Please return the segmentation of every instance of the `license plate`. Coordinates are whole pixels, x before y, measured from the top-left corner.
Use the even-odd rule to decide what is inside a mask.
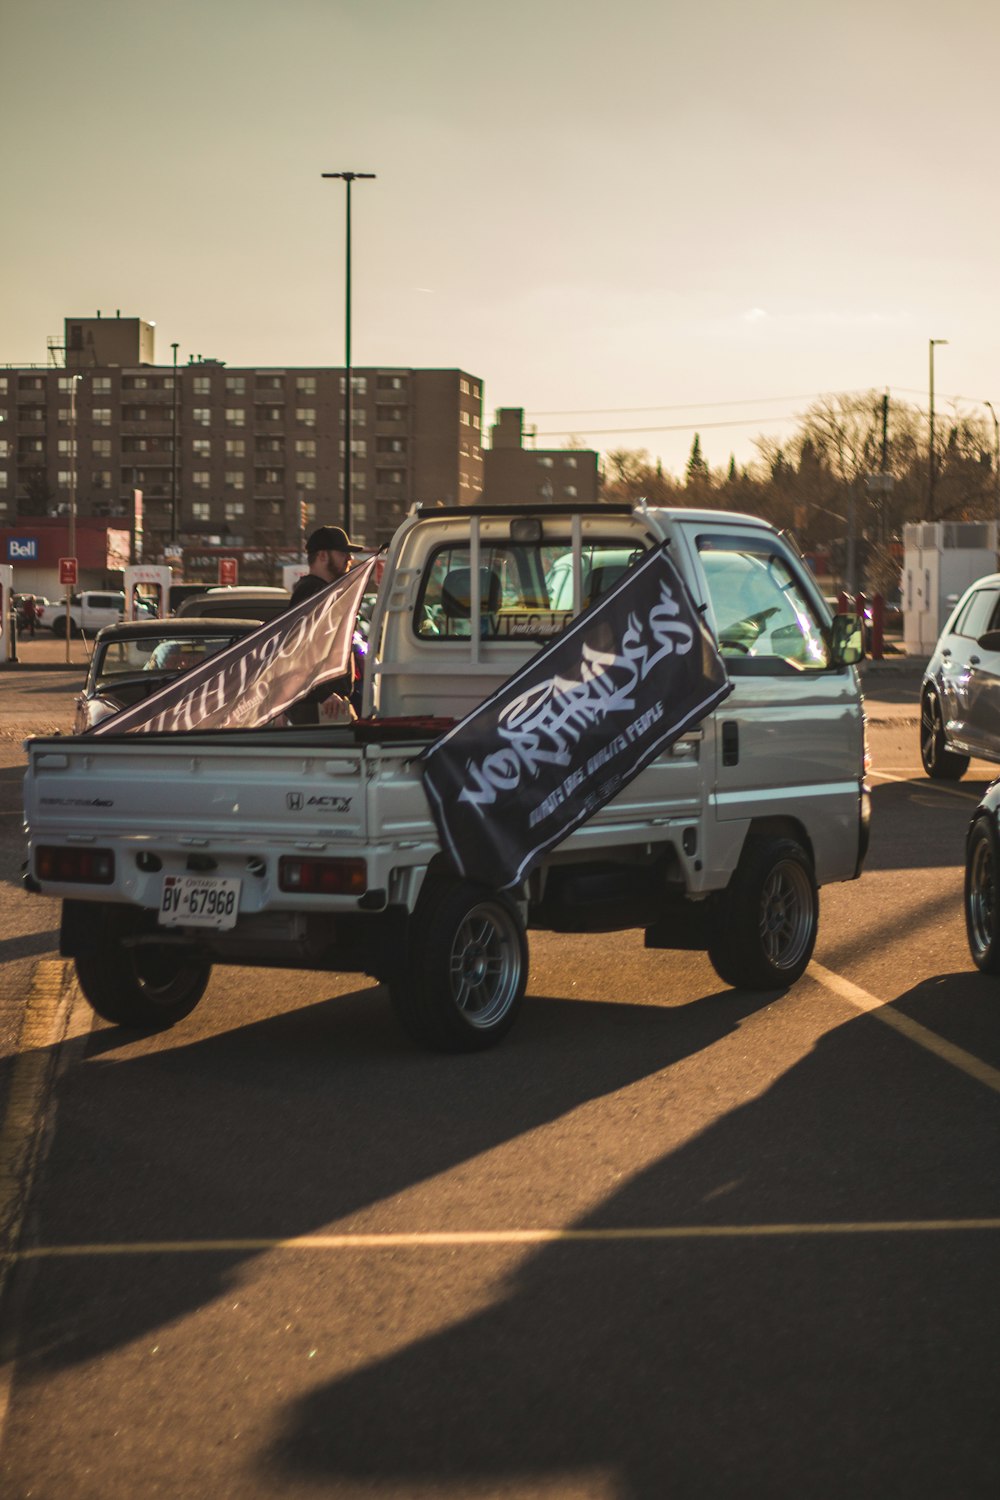
[[[163,884],[158,921],[163,926],[195,926],[222,929],[233,928],[237,920],[241,881],[232,878],[191,876],[165,876]]]

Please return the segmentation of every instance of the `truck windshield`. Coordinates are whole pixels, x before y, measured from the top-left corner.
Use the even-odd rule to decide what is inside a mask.
[[[547,639],[560,633],[574,616],[573,543],[558,541],[483,543],[479,550],[478,632],[483,639]],[[471,636],[474,582],[469,543],[458,543],[440,548],[431,557],[424,574],[414,617],[414,628],[421,639],[446,640]],[[581,610],[605,594],[643,554],[643,548],[588,540],[581,550]]]

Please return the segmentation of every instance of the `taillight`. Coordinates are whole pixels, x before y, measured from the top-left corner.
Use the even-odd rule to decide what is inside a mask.
[[[279,860],[278,881],[279,889],[288,892],[315,894],[362,895],[367,889],[367,863],[362,859],[324,858],[303,858],[284,856]]]
[[[114,881],[115,864],[113,851],[104,849],[41,846],[35,852],[35,871],[38,879],[52,882],[65,883],[110,884]]]

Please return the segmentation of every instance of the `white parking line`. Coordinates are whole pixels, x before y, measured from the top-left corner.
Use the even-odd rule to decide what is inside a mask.
[[[842,976],[813,961],[806,972],[818,983],[859,1010],[872,1016],[947,1063],[974,1078],[996,1092],[1000,1093],[1000,1071],[894,1008],[891,1003],[881,1000]]]
[[[438,1249],[720,1240],[793,1237],[1000,1231],[1000,1218],[989,1218],[763,1223],[707,1225],[628,1226],[617,1228],[570,1229],[554,1228],[407,1232],[320,1234],[280,1238],[92,1243],[39,1246],[22,1250],[19,1259],[57,1261],[82,1258],[123,1258],[156,1255],[254,1254],[274,1252],[347,1252],[408,1249]]]

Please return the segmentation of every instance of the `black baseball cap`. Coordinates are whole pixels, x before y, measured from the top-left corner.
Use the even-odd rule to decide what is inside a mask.
[[[349,553],[355,550],[345,530],[339,526],[324,525],[315,530],[309,537],[307,543],[307,554],[311,556],[320,551],[334,551]]]

